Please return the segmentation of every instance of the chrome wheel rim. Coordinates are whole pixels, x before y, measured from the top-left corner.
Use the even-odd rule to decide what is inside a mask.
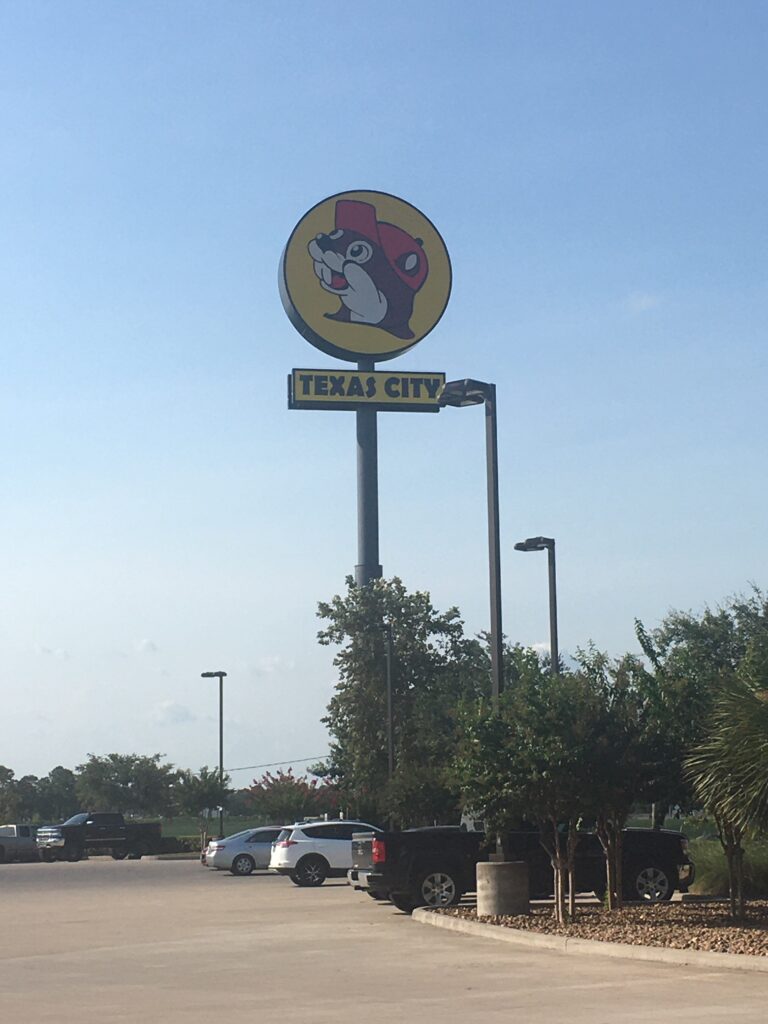
[[[657,868],[647,868],[638,873],[635,887],[638,895],[641,900],[652,902],[663,900],[668,894],[670,885],[669,880],[665,872]]]
[[[318,864],[314,863],[304,866],[303,871],[304,878],[308,881],[313,883],[319,881],[322,877],[322,870]]]
[[[422,883],[421,892],[425,905],[433,907],[447,906],[455,901],[456,887],[452,878],[445,873],[437,872],[427,876]]]

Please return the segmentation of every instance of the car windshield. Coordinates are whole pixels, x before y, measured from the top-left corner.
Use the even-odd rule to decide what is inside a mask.
[[[87,813],[83,812],[74,815],[68,819],[62,824],[66,825],[80,825],[85,823],[88,817]]]

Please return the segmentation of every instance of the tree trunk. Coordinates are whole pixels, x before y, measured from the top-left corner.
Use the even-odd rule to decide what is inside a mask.
[[[728,864],[728,899],[730,907],[731,918],[735,918],[736,914],[736,874],[734,869],[733,856],[733,848],[729,842],[725,848],[725,858]]]
[[[659,830],[663,828],[666,816],[665,805],[655,801],[651,806],[651,827],[655,830]]]
[[[608,898],[608,907],[610,911],[617,909],[617,881],[616,876],[615,833],[613,822],[608,816],[600,816],[597,820],[597,834],[604,852],[606,871],[606,891]]]
[[[736,892],[736,907],[738,918],[743,919],[745,912],[744,886],[743,883],[743,867],[744,851],[739,842],[734,852]]]
[[[578,832],[576,819],[571,819],[568,824],[568,832],[566,849],[567,853],[568,895],[568,913],[571,920],[575,919],[576,909],[576,905],[575,901],[576,893],[576,872],[575,868],[576,860],[576,853],[580,837]]]
[[[549,855],[554,877],[555,916],[557,924],[564,925],[566,920],[565,909],[565,891],[564,880],[566,865],[566,860],[562,846],[562,840],[557,827],[557,820],[552,820],[540,826],[540,842]]]
[[[623,905],[623,837],[621,827],[614,830],[613,847],[614,867],[615,903],[615,909],[621,909]]]

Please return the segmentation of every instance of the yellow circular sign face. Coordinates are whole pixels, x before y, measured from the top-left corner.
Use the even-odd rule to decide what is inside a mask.
[[[451,265],[445,244],[433,224],[419,210],[395,196],[375,191],[350,191],[331,196],[314,206],[296,225],[282,255],[279,280],[282,303],[292,323],[307,341],[329,354],[344,360],[386,360],[401,354],[422,340],[441,319],[451,291]]]

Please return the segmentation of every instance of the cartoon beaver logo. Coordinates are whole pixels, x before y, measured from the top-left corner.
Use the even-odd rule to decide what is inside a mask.
[[[328,319],[377,327],[400,339],[411,340],[414,336],[410,323],[416,294],[425,282],[429,269],[422,241],[393,224],[378,220],[375,205],[358,200],[338,200],[335,207],[335,226],[331,232],[318,234],[309,242],[308,251],[321,287],[326,291],[339,297],[341,305],[337,311],[324,314]]]

